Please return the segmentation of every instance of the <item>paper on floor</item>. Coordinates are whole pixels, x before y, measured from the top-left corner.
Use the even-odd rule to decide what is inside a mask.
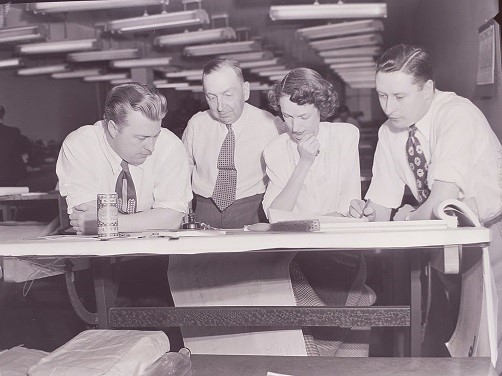
[[[140,376],[146,368],[152,364],[170,349],[169,341],[165,333],[160,331],[112,330],[86,330],[41,360],[34,366],[29,369],[29,376]]]
[[[26,376],[29,368],[37,363],[49,353],[39,350],[29,349],[22,347],[15,347],[1,352],[0,353],[0,376]]]
[[[193,256],[171,255],[169,261],[169,282],[175,305],[179,307],[194,306],[296,306],[289,273],[289,264],[294,256],[293,252],[283,253],[208,254]],[[306,351],[302,331],[298,329],[266,330],[259,331],[248,328],[213,327],[209,328],[193,327],[183,327],[182,331],[185,345],[194,353],[214,354],[279,355],[306,355]]]

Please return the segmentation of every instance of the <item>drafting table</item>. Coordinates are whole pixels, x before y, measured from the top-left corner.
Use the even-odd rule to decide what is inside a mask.
[[[24,257],[29,256],[43,257],[58,256],[73,258],[90,257],[93,265],[97,313],[87,312],[79,303],[78,296],[71,299],[75,309],[82,319],[101,328],[112,328],[226,325],[237,326],[268,326],[336,326],[357,327],[362,325],[371,326],[410,326],[410,356],[419,356],[421,339],[421,293],[419,277],[420,273],[420,252],[412,251],[417,248],[463,245],[466,249],[488,243],[490,239],[489,230],[484,228],[440,228],[427,226],[425,221],[412,222],[362,223],[325,232],[301,233],[260,233],[240,231],[231,231],[224,235],[216,236],[161,238],[142,238],[138,239],[120,238],[104,241],[94,239],[71,237],[55,240],[41,239],[8,241],[0,244],[0,256]],[[244,252],[254,251],[267,252],[282,252],[318,250],[365,250],[370,249],[410,249],[411,306],[379,307],[197,307],[119,308],[113,307],[117,288],[112,277],[111,261],[115,256],[187,254],[194,255],[207,253]],[[71,275],[66,276],[71,296],[75,291],[71,284]]]
[[[215,375],[224,376],[236,375],[243,376],[266,376],[268,372],[282,373],[287,375],[302,376],[395,376],[407,375],[412,376],[425,376],[441,374],[443,376],[497,376],[488,358],[354,358],[308,357],[251,356],[191,355],[193,375],[202,376],[211,376]]]

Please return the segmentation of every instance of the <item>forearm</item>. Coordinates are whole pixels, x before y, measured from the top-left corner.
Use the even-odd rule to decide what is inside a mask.
[[[298,197],[303,185],[307,174],[311,165],[301,159],[300,161],[293,171],[293,173],[284,188],[278,196],[271,202],[270,208],[288,211],[292,211],[294,208],[298,199]]]
[[[183,213],[167,208],[157,208],[132,214],[119,214],[118,222],[119,224],[119,232],[133,232],[157,229],[179,229],[183,217]]]
[[[389,221],[390,219],[391,213],[391,209],[377,204],[370,201],[371,202],[367,205],[372,207],[375,211],[375,221]]]
[[[434,211],[439,205],[443,200],[459,198],[458,197],[460,190],[456,184],[447,182],[439,181],[435,181],[432,186],[430,194],[426,201],[417,209],[409,214],[408,219],[411,220],[426,220],[430,219],[434,217]]]

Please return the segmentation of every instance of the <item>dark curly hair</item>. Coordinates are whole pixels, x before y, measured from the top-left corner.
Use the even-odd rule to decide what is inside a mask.
[[[282,80],[275,83],[273,87],[268,93],[268,97],[270,105],[275,111],[280,111],[280,106],[279,101],[281,97],[285,95],[290,96],[290,100],[298,105],[313,104],[319,110],[321,120],[324,120],[332,116],[339,103],[338,100],[338,95],[331,83],[321,77],[319,73],[309,68],[297,68],[290,71]]]

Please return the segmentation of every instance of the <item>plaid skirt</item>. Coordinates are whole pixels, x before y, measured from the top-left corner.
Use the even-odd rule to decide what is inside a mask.
[[[373,290],[366,285],[366,266],[362,254],[337,252],[328,254],[308,251],[299,253],[290,265],[290,272],[293,290],[297,306],[371,306],[376,301],[376,295]],[[308,356],[367,357],[369,353],[369,343],[370,327],[357,329],[333,327],[314,327],[310,328],[302,328]]]

